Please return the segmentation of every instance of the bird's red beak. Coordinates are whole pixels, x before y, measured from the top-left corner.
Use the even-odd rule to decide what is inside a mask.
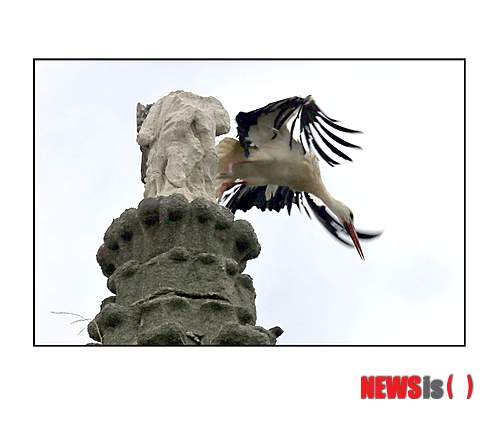
[[[365,260],[357,234],[353,224],[349,223],[345,223],[344,225],[350,236],[353,242],[356,249],[362,260]]]

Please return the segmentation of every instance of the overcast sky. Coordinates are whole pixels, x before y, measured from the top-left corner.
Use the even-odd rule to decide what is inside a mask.
[[[378,240],[362,243],[366,261],[362,262],[356,252],[337,243],[318,222],[297,214],[250,212],[235,215],[251,222],[262,246],[261,255],[246,266],[257,292],[257,324],[267,328],[278,325],[285,329],[280,344],[462,344],[463,338],[463,66],[461,62],[325,61],[317,62],[37,62],[36,69],[36,343],[40,344],[83,344],[91,341],[86,334],[76,335],[85,324],[69,325],[73,317],[51,314],[51,310],[73,312],[91,318],[98,312],[100,301],[111,294],[94,256],[110,223],[127,208],[137,206],[144,192],[140,177],[140,151],[136,142],[135,103],[151,103],[172,91],[180,89],[220,99],[232,119],[231,136],[235,136],[234,118],[238,111],[248,111],[287,97],[312,95],[325,112],[348,127],[364,131],[344,138],[364,147],[349,154],[354,162],[332,168],[323,165],[322,176],[332,195],[352,208],[358,229],[385,230]]]

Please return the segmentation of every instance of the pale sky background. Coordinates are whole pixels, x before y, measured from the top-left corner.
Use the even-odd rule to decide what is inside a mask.
[[[257,324],[267,328],[278,325],[285,329],[279,344],[463,344],[463,62],[413,62],[322,61],[318,62],[37,62],[36,67],[36,268],[36,344],[84,344],[91,341],[85,333],[77,335],[83,324],[70,325],[74,317],[53,315],[51,311],[75,312],[91,318],[98,312],[100,301],[111,294],[94,257],[107,227],[124,209],[136,206],[142,198],[143,186],[140,180],[140,151],[136,142],[135,103],[150,103],[176,89],[219,98],[231,117],[231,136],[235,136],[235,115],[293,95],[313,95],[322,110],[348,127],[364,131],[362,135],[346,135],[344,139],[363,146],[364,150],[349,153],[354,161],[333,168],[322,166],[323,179],[333,195],[353,209],[358,229],[385,230],[380,239],[362,244],[366,259],[363,263],[354,249],[346,248],[329,236],[320,224],[294,211],[289,218],[286,213],[238,212],[235,217],[250,220],[262,246],[262,255],[249,263],[245,272],[252,276],[257,293]]]

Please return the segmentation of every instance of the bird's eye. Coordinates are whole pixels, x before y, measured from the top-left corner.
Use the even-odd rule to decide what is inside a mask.
[[[350,216],[351,222],[353,219],[353,214],[351,210],[350,212]]]

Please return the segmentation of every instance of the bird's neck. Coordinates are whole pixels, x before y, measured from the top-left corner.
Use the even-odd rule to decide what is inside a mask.
[[[344,219],[343,210],[344,212],[345,205],[341,202],[330,195],[330,194],[323,185],[320,185],[314,194],[320,199],[321,199],[328,209],[336,215],[340,220]]]

